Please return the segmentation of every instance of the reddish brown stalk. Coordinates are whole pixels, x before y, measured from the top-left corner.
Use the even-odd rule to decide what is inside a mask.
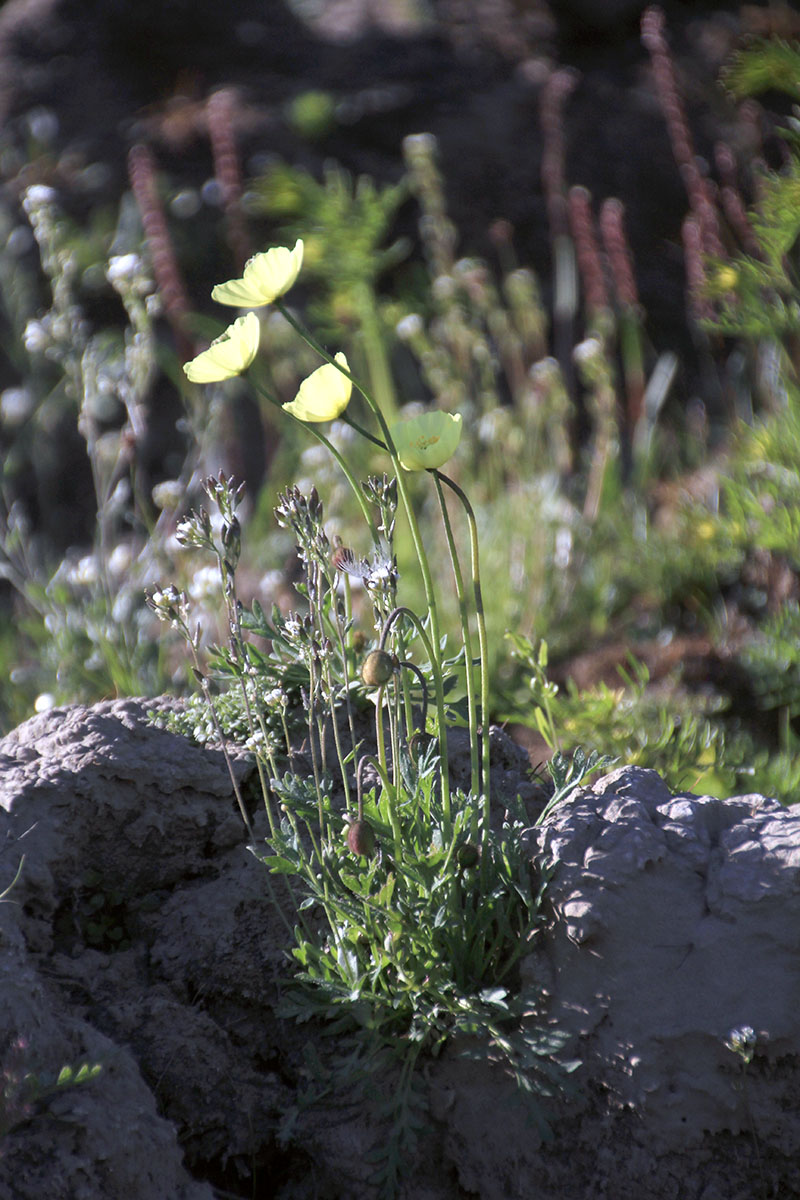
[[[576,71],[567,68],[553,72],[546,81],[541,94],[540,119],[543,141],[541,175],[552,238],[567,234],[565,167],[565,144],[563,118],[564,104],[575,86],[579,77]]]
[[[602,205],[600,215],[600,228],[604,247],[607,255],[617,297],[620,305],[625,308],[639,308],[639,301],[633,266],[633,259],[628,242],[624,225],[624,207],[620,200],[610,197]]]
[[[720,196],[723,210],[732,229],[745,251],[752,257],[761,258],[760,250],[752,229],[738,183],[735,157],[730,147],[725,142],[717,142],[714,149],[715,162],[722,182]]]
[[[634,272],[633,260],[624,225],[624,207],[618,199],[610,198],[603,203],[600,214],[600,229],[620,310],[619,324],[621,353],[627,399],[627,417],[629,434],[632,440],[642,414],[645,390],[645,380],[641,339],[642,318]]]
[[[578,266],[591,324],[609,312],[609,299],[603,267],[595,234],[594,220],[591,208],[591,196],[586,188],[578,186],[570,189],[568,196],[568,213],[570,229],[575,244]]]
[[[689,215],[682,224],[682,237],[684,249],[687,283],[688,306],[692,316],[696,322],[710,320],[713,316],[712,306],[704,294],[707,281],[703,257],[704,252],[701,229],[695,217]]]
[[[724,260],[728,255],[722,240],[718,214],[716,185],[711,181],[698,175],[699,186],[691,196],[691,209],[700,226],[703,244],[703,253]]]
[[[717,216],[710,187],[699,167],[668,43],[665,36],[665,19],[662,10],[656,6],[652,6],[644,12],[641,25],[643,43],[650,54],[657,96],[665,119],[672,150],[687,192],[691,210],[698,223],[702,236],[703,252],[724,257]]]
[[[214,166],[215,178],[219,186],[222,206],[225,216],[226,236],[238,270],[242,269],[250,254],[250,247],[245,220],[241,205],[242,181],[234,127],[234,119],[237,103],[237,96],[234,89],[224,88],[215,92],[209,97],[206,107],[207,124]]]
[[[194,350],[186,328],[186,319],[190,310],[181,274],[171,241],[158,187],[155,161],[149,148],[143,144],[136,144],[130,150],[128,156],[128,171],[132,189],[139,211],[147,247],[165,314],[173,331],[179,356],[184,362],[193,356]]]
[[[651,57],[653,72],[658,98],[666,120],[668,132],[675,159],[681,167],[697,170],[694,148],[678,86],[673,62],[664,32],[665,20],[662,10],[656,6],[652,6],[643,13],[641,28],[641,39]]]

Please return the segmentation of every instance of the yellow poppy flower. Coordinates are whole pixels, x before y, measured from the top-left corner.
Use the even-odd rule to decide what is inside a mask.
[[[243,277],[213,287],[212,298],[222,304],[245,308],[262,306],[270,303],[290,289],[299,274],[303,259],[303,240],[298,240],[292,250],[284,247],[274,247],[249,259],[244,268]]]
[[[304,380],[294,400],[283,405],[284,409],[300,420],[307,422],[323,422],[335,419],[344,411],[349,402],[352,390],[352,381],[331,363],[327,363],[316,370]],[[335,362],[341,365],[345,370],[349,370],[346,356],[341,351],[335,355]]]
[[[260,331],[259,319],[255,313],[251,312],[239,318],[211,343],[209,348],[184,365],[183,370],[191,382],[205,383],[223,380],[237,375],[251,365],[258,351]]]
[[[407,471],[429,470],[442,466],[454,453],[459,443],[462,430],[462,418],[460,414],[451,414],[440,411],[429,411],[396,424],[391,430],[391,435],[396,447],[401,465]]]

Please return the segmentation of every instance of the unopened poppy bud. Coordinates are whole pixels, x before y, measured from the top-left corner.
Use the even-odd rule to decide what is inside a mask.
[[[376,841],[373,829],[364,819],[353,822],[349,827],[347,837],[348,846],[352,853],[358,856],[370,857],[375,853]]]
[[[387,683],[394,672],[395,666],[392,656],[385,651],[376,649],[370,652],[364,660],[361,670],[361,678],[366,687],[379,687]]]

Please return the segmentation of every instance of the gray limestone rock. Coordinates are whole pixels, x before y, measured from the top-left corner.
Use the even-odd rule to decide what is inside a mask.
[[[223,757],[147,723],[148,702],[122,701],[52,711],[31,720],[0,742],[0,892],[11,883],[24,852],[21,876],[0,907],[0,1198],[14,1200],[210,1200],[214,1194],[370,1198],[368,1155],[383,1130],[370,1104],[332,1100],[303,1112],[297,1097],[309,1079],[305,1045],[323,1057],[330,1042],[313,1025],[297,1026],[276,1016],[279,982],[287,969],[288,936],[270,899],[263,867],[249,852]],[[795,1165],[800,1154],[800,815],[758,795],[721,800],[671,792],[656,773],[625,767],[572,794],[532,836],[532,851],[552,864],[547,922],[522,966],[520,984],[544,992],[547,1018],[569,1037],[564,1053],[583,1061],[576,1095],[546,1104],[554,1139],[544,1140],[502,1069],[461,1057],[455,1045],[424,1069],[430,1120],[400,1196],[406,1199],[551,1200],[751,1200],[756,1196],[800,1197]],[[519,753],[500,730],[492,730],[493,784],[499,809],[518,792],[534,813],[540,799]],[[64,1064],[102,1063],[98,1079],[45,1097],[24,1113],[12,1077],[34,1069],[46,1083]],[[747,1027],[753,1030],[749,1065],[727,1043]],[[468,772],[468,747],[455,740],[454,777]],[[246,793],[250,766],[237,756],[234,767]]]

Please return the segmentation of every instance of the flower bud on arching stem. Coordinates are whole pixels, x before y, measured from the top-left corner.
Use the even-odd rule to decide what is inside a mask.
[[[382,649],[374,649],[367,655],[362,665],[360,674],[362,682],[368,687],[375,688],[385,685],[391,678],[397,668],[398,662],[396,656],[391,655]]]
[[[375,655],[382,655],[389,658],[384,648],[393,624],[402,615],[409,615],[420,629],[418,618],[414,612],[404,606],[398,606],[387,617],[382,630],[378,650],[371,652]],[[420,669],[414,664],[409,661],[400,661],[395,656],[393,661],[395,669],[400,668],[405,668],[413,672],[421,684],[423,697],[420,724],[421,732],[425,732],[427,719],[428,697],[427,683]]]
[[[362,772],[365,764],[370,761],[368,756],[362,756],[358,763],[356,774],[357,796],[357,820],[350,824],[347,835],[348,848],[358,857],[370,857],[375,854],[376,846],[375,834],[371,826],[363,817]]]

